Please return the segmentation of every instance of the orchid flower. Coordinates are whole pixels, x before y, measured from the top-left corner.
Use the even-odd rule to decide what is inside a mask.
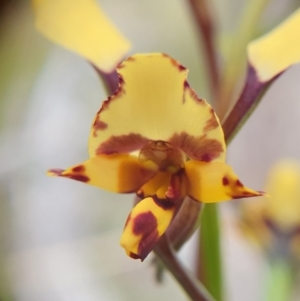
[[[121,240],[121,244],[129,256],[144,260],[167,229],[187,196],[198,202],[209,203],[244,197],[257,196],[263,194],[244,186],[229,166],[225,164],[226,147],[223,132],[218,119],[210,105],[204,100],[199,98],[187,82],[187,69],[166,54],[155,53],[131,56],[117,67],[119,82],[118,89],[104,102],[93,123],[89,141],[89,160],[65,170],[53,169],[48,174],[69,178],[90,184],[111,191],[121,193],[135,192],[142,200],[130,211]],[[129,48],[129,44],[113,26],[105,16],[94,0],[82,1],[34,0],[36,15],[36,25],[40,32],[49,39],[83,56],[99,69],[105,72],[111,72]]]
[[[121,240],[121,244],[129,256],[143,260],[149,253],[171,223],[185,196],[189,196],[196,201],[207,203],[225,201],[230,199],[263,195],[261,193],[248,188],[243,185],[233,171],[225,162],[226,149],[223,132],[218,119],[210,105],[204,100],[199,98],[187,82],[187,69],[167,55],[159,53],[139,54],[130,57],[118,66],[119,84],[118,90],[104,102],[93,123],[89,140],[89,160],[65,170],[55,169],[50,171],[50,175],[65,177],[87,183],[111,191],[121,193],[136,192],[142,199],[132,210],[127,220]]]
[[[266,188],[273,197],[262,197],[253,202],[246,202],[241,205],[241,225],[244,232],[248,238],[264,249],[269,256],[275,256],[292,257],[300,260],[300,239],[299,235],[300,223],[300,188],[299,184],[300,180],[300,164],[297,160],[291,159],[284,159],[276,163],[271,169],[267,179]]]
[[[299,49],[300,33],[300,9],[270,33],[250,43],[247,49],[248,59],[248,69],[245,86],[232,112],[220,96],[226,111],[224,115],[220,112],[223,128],[214,111],[206,101],[198,97],[187,81],[188,70],[173,58],[161,53],[139,54],[131,56],[121,63],[130,48],[130,43],[111,23],[94,0],[33,0],[36,13],[36,26],[43,35],[52,41],[79,54],[89,61],[100,74],[113,74],[114,82],[110,89],[113,94],[104,101],[93,122],[89,140],[89,160],[66,169],[51,169],[48,175],[69,178],[99,187],[106,190],[118,193],[136,193],[139,199],[128,216],[121,239],[121,244],[129,257],[144,260],[164,234],[170,239],[174,246],[182,244],[194,228],[200,203],[213,203],[232,199],[264,195],[264,193],[245,187],[231,168],[225,163],[226,153],[226,145],[237,131],[238,127],[274,80],[287,69],[300,61]],[[218,93],[218,70],[212,70],[211,85]],[[213,48],[208,47],[208,57],[214,60]],[[183,232],[184,218],[192,221]],[[181,282],[180,270],[176,270],[175,277]],[[185,288],[188,292],[191,283],[187,279]],[[211,40],[209,36],[206,42],[210,47]],[[210,64],[217,69],[219,64]],[[190,202],[185,210],[186,200]]]

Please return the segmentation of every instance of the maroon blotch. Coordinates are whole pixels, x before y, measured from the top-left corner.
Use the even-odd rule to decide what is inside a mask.
[[[85,170],[85,166],[83,165],[79,165],[77,166],[72,168],[72,171],[75,172],[84,172]]]
[[[239,181],[241,180],[237,180],[236,182],[236,186],[243,187],[244,185]]]
[[[160,199],[155,195],[151,197],[153,198],[153,199],[157,206],[158,206],[164,210],[169,210],[174,208],[175,204],[175,202],[173,200],[169,199]]]
[[[229,180],[225,175],[222,180],[223,185],[225,186],[229,185]]]
[[[85,176],[86,175],[74,174],[66,174],[68,175],[64,175],[62,176],[67,177],[74,180],[78,181],[83,182],[85,183],[90,181],[89,177]]]
[[[138,254],[135,255],[143,261],[152,250],[154,247],[159,238],[159,235],[157,229],[158,223],[157,225],[157,220],[153,213],[149,211],[148,212],[142,213],[135,217],[133,223],[133,233],[136,235],[142,235],[142,237],[138,247]]]
[[[111,137],[100,145],[96,150],[96,154],[103,154],[124,153],[128,153],[136,150],[140,150],[142,148],[147,144],[149,140],[146,138],[140,135],[140,134],[131,133],[127,135],[115,136]]]

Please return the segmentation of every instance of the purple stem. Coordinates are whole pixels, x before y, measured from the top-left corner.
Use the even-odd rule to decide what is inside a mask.
[[[109,95],[113,94],[117,89],[119,85],[119,78],[116,69],[109,73],[106,73],[97,68],[96,66],[92,65],[98,74],[103,80],[103,82]]]
[[[155,246],[154,251],[167,268],[175,278],[192,300],[203,301],[215,301],[214,299],[202,284],[195,278],[190,275],[186,270],[181,264],[177,258],[171,245],[166,235],[163,235]]]
[[[249,64],[248,66],[246,82],[242,92],[239,98],[234,107],[222,125],[226,142],[228,144],[235,134],[239,129],[242,125],[245,120],[249,117],[251,113],[259,102],[268,85],[273,81],[273,79],[267,82],[260,82],[257,76],[255,69]]]

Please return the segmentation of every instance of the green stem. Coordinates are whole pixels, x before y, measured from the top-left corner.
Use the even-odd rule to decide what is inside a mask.
[[[200,280],[217,301],[223,300],[223,294],[222,271],[221,265],[220,242],[219,220],[218,209],[217,204],[205,204],[203,211],[201,220],[200,235],[200,243],[199,248],[200,252],[197,275]]]
[[[267,274],[266,289],[266,294],[263,299],[263,301],[288,301],[291,297],[292,290],[293,284],[293,271],[292,266],[287,260],[283,259],[275,259],[271,261]]]
[[[253,38],[257,29],[257,25],[262,13],[270,0],[252,0],[247,2],[248,3],[245,7],[244,11],[241,16],[240,26],[238,26],[238,30],[234,37],[232,45],[224,69],[220,84],[220,88],[218,98],[216,104],[216,110],[221,121],[230,107],[231,98],[238,79],[246,64],[246,49],[247,45]]]

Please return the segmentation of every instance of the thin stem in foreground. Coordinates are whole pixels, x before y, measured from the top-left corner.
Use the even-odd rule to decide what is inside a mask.
[[[181,264],[177,258],[172,247],[171,246],[169,241],[167,237],[163,235],[153,250],[156,254],[175,278],[189,296],[191,300],[198,301],[215,301],[214,299],[206,289],[199,281],[186,271],[186,270]]]
[[[218,204],[205,204],[203,210],[201,221],[201,225],[199,233],[199,248],[197,268],[197,275],[200,280],[214,297],[218,301],[223,300],[223,292],[222,269],[220,239],[220,230],[219,223]]]

